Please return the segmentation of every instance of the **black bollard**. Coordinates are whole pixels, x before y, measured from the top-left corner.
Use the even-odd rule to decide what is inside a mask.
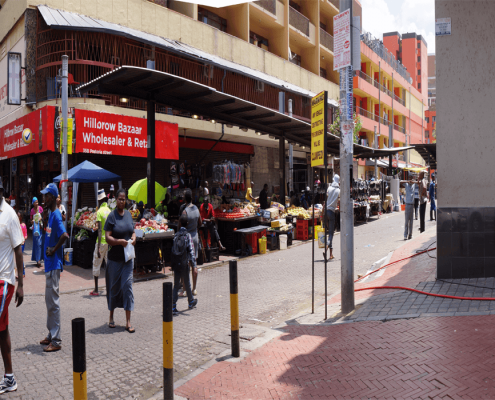
[[[232,354],[233,357],[240,357],[240,346],[239,323],[239,316],[238,293],[238,287],[237,264],[237,260],[233,260],[229,262],[230,292],[231,323],[231,332]]]
[[[165,282],[163,285],[163,370],[163,378],[164,400],[174,400],[173,366],[173,290],[173,286],[172,282]]]
[[[74,400],[87,400],[87,388],[86,365],[85,333],[85,322],[84,318],[76,318],[72,320],[72,341],[73,363],[73,380]]]

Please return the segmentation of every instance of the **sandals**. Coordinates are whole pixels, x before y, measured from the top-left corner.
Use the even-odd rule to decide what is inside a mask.
[[[130,333],[135,333],[135,329],[132,327],[127,327],[124,329]]]
[[[99,292],[91,291],[89,294],[92,296],[98,296],[101,294]]]
[[[114,321],[112,321],[108,323],[109,328],[113,328],[112,329],[116,327],[116,325]]]

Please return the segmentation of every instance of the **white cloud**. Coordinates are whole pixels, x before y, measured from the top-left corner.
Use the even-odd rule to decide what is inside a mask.
[[[403,0],[401,5],[399,14],[395,15],[391,13],[389,5],[391,1],[401,1],[401,0],[361,0],[363,12],[363,29],[369,32],[376,37],[381,39],[385,32],[397,31],[401,33],[414,32],[423,36],[428,44],[428,53],[435,53],[435,48],[434,19],[435,19],[434,0]]]

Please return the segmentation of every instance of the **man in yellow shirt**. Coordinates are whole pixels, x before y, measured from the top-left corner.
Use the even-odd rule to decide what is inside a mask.
[[[90,295],[97,296],[99,295],[98,288],[98,280],[100,273],[101,265],[104,258],[107,264],[108,245],[105,238],[105,232],[103,229],[107,218],[111,211],[107,203],[107,197],[103,189],[98,191],[98,199],[100,202],[100,206],[97,213],[98,239],[95,248],[93,260],[93,274],[95,283],[95,287],[94,291],[90,292]]]

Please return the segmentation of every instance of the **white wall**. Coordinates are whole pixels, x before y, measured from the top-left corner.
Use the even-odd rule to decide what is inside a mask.
[[[436,37],[437,114],[437,155],[439,179],[438,201],[441,207],[495,207],[495,111],[495,80],[493,76],[493,67],[495,63],[495,53],[493,49],[495,42],[494,28],[495,2],[483,0],[435,0],[436,18],[452,18],[452,35]]]

